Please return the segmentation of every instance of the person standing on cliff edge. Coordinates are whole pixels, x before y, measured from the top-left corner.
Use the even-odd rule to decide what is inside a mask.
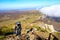
[[[21,26],[21,22],[17,22],[16,26],[15,27],[15,32],[16,36],[21,35],[21,28],[22,30]]]

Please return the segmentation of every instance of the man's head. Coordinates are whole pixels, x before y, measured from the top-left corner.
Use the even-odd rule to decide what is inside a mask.
[[[17,24],[21,24],[20,20],[18,23],[17,21]]]
[[[18,23],[17,21],[17,26],[20,26],[21,24],[20,20]]]

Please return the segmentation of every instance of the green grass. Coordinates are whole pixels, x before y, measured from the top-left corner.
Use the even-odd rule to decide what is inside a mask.
[[[4,40],[4,35],[0,35],[0,40]]]
[[[35,19],[37,19],[41,16],[43,15],[41,15],[37,13],[38,14],[32,14],[26,15],[28,14],[23,15],[25,14],[21,15],[21,17],[20,18],[15,20],[11,20],[0,22],[0,25],[4,27],[1,28],[2,34],[3,34],[14,31],[12,30],[13,24],[14,26],[17,21],[21,21],[22,27],[23,28],[25,28],[24,32],[25,31],[31,28],[36,28],[39,33],[42,32],[43,32],[43,34],[41,33],[42,36],[46,35],[45,36],[50,32],[50,29],[49,28],[46,30],[38,26],[37,25],[38,23],[39,22],[40,23],[43,23],[41,22],[38,21],[38,22],[36,22],[37,24],[35,25],[34,23],[31,23],[37,20]],[[3,40],[3,37],[5,36],[0,36],[0,40]],[[58,36],[59,38],[60,36],[59,37],[60,34],[60,33],[56,33],[59,34]],[[24,20],[22,19],[25,18],[27,19]],[[33,26],[30,25],[33,24]],[[26,18],[26,17],[27,17],[28,18]],[[22,28],[22,30],[23,30],[23,29]]]

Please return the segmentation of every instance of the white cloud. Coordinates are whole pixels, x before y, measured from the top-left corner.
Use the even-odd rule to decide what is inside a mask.
[[[60,5],[53,5],[51,6],[45,7],[41,9],[40,10],[40,11],[49,16],[58,17],[60,17]]]

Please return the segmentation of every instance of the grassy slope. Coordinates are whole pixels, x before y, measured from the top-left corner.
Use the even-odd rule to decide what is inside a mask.
[[[1,29],[3,33],[12,32],[12,29],[13,27],[17,21],[21,21],[21,24],[22,24],[22,33],[26,33],[26,30],[27,30],[33,27],[33,28],[37,28],[38,31],[37,34],[39,34],[45,38],[48,36],[48,33],[47,32],[44,33],[44,32],[41,32],[44,29],[38,28],[38,26],[37,26],[39,24],[41,25],[41,24],[44,24],[44,22],[38,21],[36,22],[36,21],[40,16],[42,16],[41,14],[39,14],[39,12],[37,12],[35,13],[35,12],[33,12],[30,14],[30,12],[28,12],[29,14],[25,13],[25,14],[21,14],[19,18],[14,20],[3,21],[3,22],[0,22],[0,26],[3,26],[2,29]],[[0,38],[3,38],[3,36],[0,36]],[[35,23],[33,23],[35,21]],[[33,24],[31,25],[31,24]],[[42,35],[42,34],[44,34]],[[45,35],[45,36],[44,36]],[[58,35],[59,36],[59,35]]]

